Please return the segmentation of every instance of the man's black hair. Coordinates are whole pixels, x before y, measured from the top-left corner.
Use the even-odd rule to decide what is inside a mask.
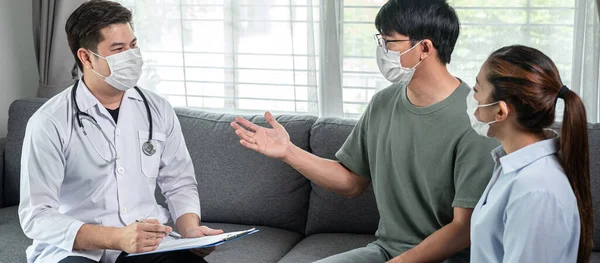
[[[445,64],[449,64],[451,60],[451,56],[458,38],[460,29],[460,23],[457,15],[454,9],[444,0],[389,0],[380,10],[377,15],[375,21],[375,25],[377,29],[381,34],[389,36],[394,32],[410,37],[412,45],[422,40],[429,39],[433,44],[438,53],[438,58],[441,63]]]

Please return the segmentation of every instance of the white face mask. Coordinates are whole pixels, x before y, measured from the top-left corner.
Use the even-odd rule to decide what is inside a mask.
[[[489,133],[490,124],[496,123],[498,121],[484,122],[480,121],[476,118],[475,113],[478,108],[491,106],[500,103],[498,102],[487,104],[479,105],[478,101],[474,97],[474,91],[472,88],[466,99],[467,107],[466,111],[471,123],[472,128],[480,135],[489,138],[488,131]]]
[[[388,50],[387,54],[382,46],[378,46],[376,55],[377,57],[377,63],[380,71],[385,78],[389,81],[396,84],[403,84],[408,85],[410,82],[415,72],[416,67],[422,62],[422,60],[417,63],[414,67],[408,68],[402,67],[401,60],[401,56],[412,50],[418,46],[422,41],[421,41],[406,51],[402,53],[395,51]]]
[[[124,91],[134,87],[137,83],[141,75],[142,71],[143,61],[140,50],[139,48],[135,48],[105,57],[103,57],[91,51],[90,52],[97,56],[106,60],[108,64],[111,74],[108,76],[103,76],[93,69],[91,70],[104,79],[106,83],[119,90]]]

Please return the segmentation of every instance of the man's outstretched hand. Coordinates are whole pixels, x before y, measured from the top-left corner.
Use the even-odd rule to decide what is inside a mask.
[[[265,118],[272,128],[267,128],[259,126],[241,117],[236,117],[235,122],[231,122],[231,126],[240,139],[240,144],[247,148],[251,149],[269,157],[281,159],[285,158],[291,145],[290,138],[288,133],[282,125],[276,121],[270,112],[265,112]]]

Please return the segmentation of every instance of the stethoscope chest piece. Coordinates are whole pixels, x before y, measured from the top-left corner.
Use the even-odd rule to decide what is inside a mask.
[[[143,153],[147,155],[147,156],[151,156],[155,154],[156,152],[155,146],[153,145],[151,141],[147,141],[143,143],[142,148]]]

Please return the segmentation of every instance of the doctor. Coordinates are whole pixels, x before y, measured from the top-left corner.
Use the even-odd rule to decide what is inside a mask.
[[[165,99],[135,86],[140,76],[143,62],[131,25],[132,13],[118,3],[101,0],[93,0],[83,4],[70,15],[65,28],[71,50],[84,77],[73,86],[49,100],[32,116],[27,125],[22,154],[20,201],[19,212],[20,222],[25,234],[35,241],[27,250],[27,262],[205,262],[203,258],[210,250],[181,251],[134,257],[124,257],[128,253],[153,251],[172,228],[162,225],[173,219],[183,238],[219,234],[223,232],[200,225],[200,207],[193,165],[185,144],[180,125],[172,108]],[[157,182],[167,200],[168,210],[157,204],[154,194]],[[135,222],[143,218],[145,223]]]

